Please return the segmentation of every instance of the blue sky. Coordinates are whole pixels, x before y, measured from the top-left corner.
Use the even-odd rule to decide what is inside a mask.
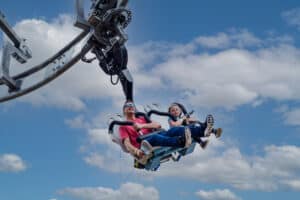
[[[164,110],[172,101],[179,101],[195,111],[195,116],[203,119],[207,113],[213,113],[216,119],[216,126],[223,127],[224,133],[219,141],[211,136],[208,148],[204,151],[197,147],[193,154],[184,158],[178,163],[168,163],[162,166],[158,172],[139,171],[132,168],[132,161],[130,156],[122,152],[108,137],[106,122],[110,113],[119,113],[124,99],[121,87],[110,85],[109,79],[99,68],[96,62],[89,64],[79,63],[59,78],[43,88],[28,95],[0,105],[0,198],[10,200],[28,199],[37,200],[53,200],[146,199],[200,199],[205,200],[298,199],[300,190],[300,145],[299,141],[300,111],[300,85],[300,42],[300,4],[296,1],[236,1],[201,1],[191,0],[187,5],[179,1],[132,1],[128,4],[133,13],[133,20],[126,31],[130,36],[127,44],[129,55],[129,66],[135,82],[135,99],[139,107],[153,102],[159,103]],[[60,1],[54,0],[50,2],[31,0],[21,4],[16,1],[9,1],[0,0],[0,8],[16,31],[28,40],[33,56],[26,67],[39,63],[55,52],[80,32],[73,25],[75,13],[73,0]],[[18,71],[24,67],[16,64],[12,70]],[[160,119],[161,124],[166,125],[166,120]]]

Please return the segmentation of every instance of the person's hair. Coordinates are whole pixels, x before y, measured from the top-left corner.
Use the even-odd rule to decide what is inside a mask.
[[[182,112],[181,108],[180,107],[177,103],[173,103],[169,106],[168,111],[169,114],[171,112],[171,108],[175,106],[179,107],[179,108],[181,111]]]

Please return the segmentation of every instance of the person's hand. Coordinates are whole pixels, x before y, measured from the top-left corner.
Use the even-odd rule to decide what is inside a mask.
[[[197,120],[196,118],[188,118],[188,122],[190,123],[194,123],[198,121]]]
[[[139,149],[135,149],[135,156],[139,159],[143,157],[144,153],[144,152]]]
[[[140,131],[142,128],[142,124],[134,123],[133,127],[136,131]]]
[[[189,123],[189,117],[188,119],[185,115],[182,119],[182,125],[188,125]]]

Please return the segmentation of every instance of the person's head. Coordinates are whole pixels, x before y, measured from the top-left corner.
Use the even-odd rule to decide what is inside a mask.
[[[124,103],[123,108],[123,112],[125,117],[127,117],[131,115],[134,115],[135,113],[135,106],[133,102],[132,101],[128,101]]]
[[[171,115],[175,117],[179,117],[181,115],[182,111],[180,107],[179,108],[178,104],[174,103],[172,103],[169,107],[168,111]]]

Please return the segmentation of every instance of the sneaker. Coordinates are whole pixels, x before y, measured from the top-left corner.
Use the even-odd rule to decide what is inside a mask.
[[[172,156],[172,160],[175,161],[179,161],[179,160],[181,156],[178,152],[174,152],[170,155]]]
[[[140,148],[144,153],[144,154],[148,155],[152,153],[153,152],[153,148],[151,144],[146,140],[143,140],[141,143],[141,147]]]
[[[209,140],[206,140],[202,142],[201,141],[200,145],[202,149],[205,149],[207,146],[209,142]]]
[[[218,129],[214,129],[214,131],[213,131],[216,137],[217,138],[221,137],[222,133],[222,128],[216,128]]]
[[[185,146],[184,147],[186,148],[190,146],[192,142],[191,133],[189,127],[185,127]]]
[[[206,121],[206,128],[204,133],[205,137],[209,137],[213,130],[214,120],[213,116],[210,114],[208,116],[207,114]]]

